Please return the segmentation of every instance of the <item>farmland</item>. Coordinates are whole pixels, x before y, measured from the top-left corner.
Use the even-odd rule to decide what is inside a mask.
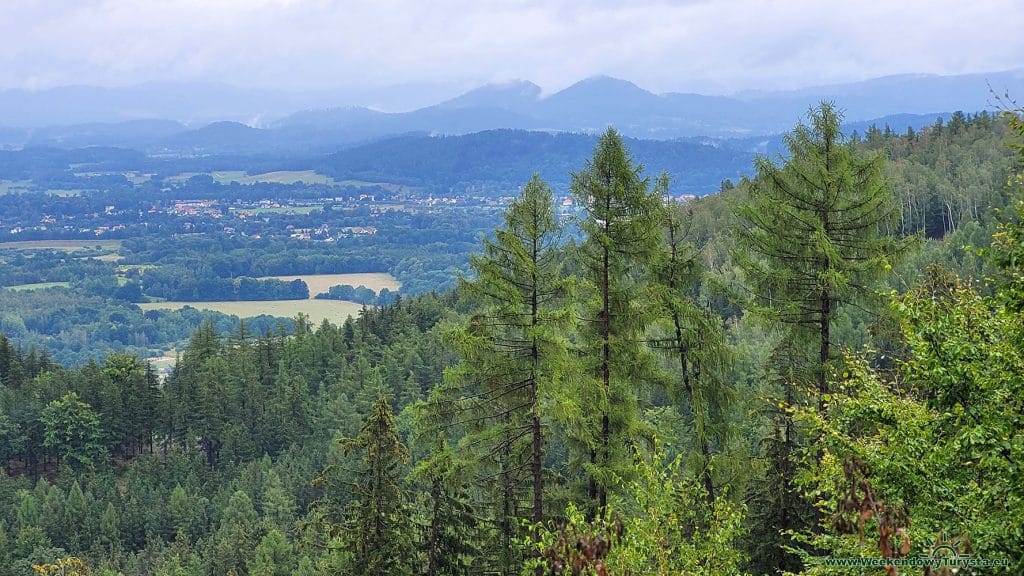
[[[47,249],[68,251],[97,249],[106,251],[119,249],[121,245],[121,240],[93,240],[40,240],[20,241],[0,242],[0,250],[42,250]]]
[[[245,318],[267,315],[278,317],[293,317],[299,313],[305,313],[313,324],[319,324],[325,319],[335,324],[340,324],[349,316],[356,316],[363,306],[354,302],[327,300],[275,300],[271,301],[232,301],[210,302],[160,302],[138,304],[144,310],[177,310],[188,306],[196,309],[213,311]]]
[[[34,283],[17,285],[7,286],[4,288],[17,291],[23,291],[38,290],[57,287],[69,287],[69,282],[41,282],[39,283]]]
[[[354,287],[364,286],[378,292],[383,288],[393,291],[399,291],[400,283],[389,273],[350,273],[348,274],[323,274],[265,277],[260,279],[276,279],[289,282],[298,279],[304,281],[309,289],[309,298],[313,299],[318,294],[327,293],[332,286],[341,285],[350,285]]]

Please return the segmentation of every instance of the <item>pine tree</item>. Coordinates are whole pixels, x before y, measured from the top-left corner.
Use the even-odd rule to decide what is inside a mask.
[[[425,497],[419,500],[425,522],[422,522],[421,551],[425,558],[424,576],[467,576],[480,571],[474,564],[480,557],[480,532],[475,512],[466,490],[465,471],[453,450],[444,440],[443,435],[438,435],[436,446],[431,454],[417,465],[410,477],[421,486]]]
[[[571,191],[584,212],[581,227],[587,237],[579,249],[580,265],[586,291],[578,334],[581,356],[589,383],[578,395],[583,405],[585,428],[574,435],[585,451],[585,468],[589,476],[588,495],[598,512],[606,508],[608,491],[617,477],[629,477],[632,457],[630,446],[639,434],[638,397],[644,384],[655,379],[653,358],[643,341],[656,309],[648,296],[645,278],[660,248],[663,207],[659,194],[651,191],[649,180],[641,176],[642,167],[634,165],[618,133],[610,127],[602,136],[584,170],[572,175]]]
[[[248,562],[250,576],[288,576],[292,574],[292,568],[295,564],[292,547],[282,533],[277,528],[271,528],[256,547],[252,557]]]
[[[121,543],[119,518],[112,502],[108,502],[103,512],[100,517],[95,543],[99,548],[104,556],[111,558],[115,557],[116,553],[119,549]]]

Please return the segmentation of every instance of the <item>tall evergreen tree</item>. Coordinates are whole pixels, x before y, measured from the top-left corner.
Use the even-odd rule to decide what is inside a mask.
[[[449,339],[463,362],[449,372],[449,389],[443,393],[455,398],[456,419],[469,434],[462,440],[474,460],[486,464],[480,468],[487,485],[495,486],[502,571],[517,572],[512,543],[524,482],[530,487],[529,518],[536,523],[544,521],[544,437],[553,411],[564,403],[556,401],[569,362],[565,335],[573,322],[567,297],[571,281],[561,275],[559,243],[560,233],[550,189],[535,175],[506,211],[504,226],[496,231],[495,241],[484,240],[483,253],[470,258],[476,278],[460,282],[461,289],[480,304],[464,328],[452,332]]]
[[[362,467],[354,477],[354,498],[347,512],[345,538],[350,542],[353,561],[352,573],[361,576],[385,576],[411,574],[411,534],[406,497],[401,487],[403,469],[409,458],[408,452],[399,439],[393,413],[386,397],[382,395],[376,401],[368,418],[357,437],[340,441],[343,450],[349,453],[359,453],[362,457]]]
[[[882,175],[883,159],[879,154],[859,155],[840,131],[841,115],[831,103],[822,103],[809,112],[809,126],[801,123],[785,138],[790,157],[781,167],[764,157],[756,161],[758,176],[750,185],[748,201],[735,206],[737,250],[733,253],[747,280],[750,308],[765,315],[780,328],[781,340],[776,347],[769,370],[783,393],[772,404],[787,404],[774,420],[778,429],[769,441],[770,475],[779,484],[759,486],[754,500],[782,503],[786,508],[781,517],[762,513],[763,527],[752,530],[754,539],[780,550],[786,541],[781,535],[783,531],[803,528],[808,518],[796,511],[793,460],[801,440],[787,411],[795,404],[812,403],[819,414],[824,413],[828,387],[827,373],[834,347],[832,328],[838,307],[864,300],[894,258],[903,252],[908,243],[885,234],[885,226],[894,215],[892,192]],[[759,566],[763,570],[792,570],[792,556],[782,553],[772,554],[761,544],[761,558],[776,558],[772,566]]]
[[[748,201],[736,207],[739,251],[736,255],[749,283],[752,304],[766,311],[798,338],[813,343],[818,352],[813,367],[813,383],[819,410],[823,409],[827,387],[827,366],[832,354],[832,326],[838,306],[863,300],[892,260],[905,250],[906,242],[885,234],[885,225],[894,215],[893,194],[882,174],[883,158],[880,154],[864,155],[856,153],[840,130],[841,115],[831,103],[823,102],[809,112],[810,125],[800,124],[785,139],[791,157],[780,167],[764,156],[755,161],[758,175],[750,187]]]
[[[695,248],[687,241],[678,205],[668,200],[664,223],[665,249],[655,267],[654,281],[656,300],[662,308],[661,313],[664,329],[655,334],[652,345],[671,359],[678,371],[668,386],[671,399],[686,412],[693,431],[693,444],[697,448],[700,476],[708,506],[714,505],[715,495],[712,456],[716,444],[720,446],[726,437],[726,417],[732,395],[724,380],[724,370],[728,355],[720,318],[699,306],[694,296],[701,269]],[[656,189],[668,192],[667,175],[662,175]]]
[[[663,208],[660,196],[642,175],[642,167],[634,165],[619,134],[610,127],[600,138],[593,155],[583,170],[572,175],[571,190],[583,212],[580,226],[586,236],[578,251],[585,296],[582,300],[582,320],[578,334],[581,357],[587,382],[580,394],[587,429],[575,435],[586,451],[584,466],[588,475],[588,495],[598,511],[607,505],[607,493],[617,477],[628,476],[632,460],[630,445],[638,434],[638,394],[644,383],[655,380],[653,357],[645,345],[645,333],[655,314],[655,306],[646,291],[645,277],[661,248]]]

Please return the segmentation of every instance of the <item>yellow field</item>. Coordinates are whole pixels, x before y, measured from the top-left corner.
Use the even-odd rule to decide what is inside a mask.
[[[10,249],[19,250],[35,250],[44,249],[63,250],[70,251],[84,249],[93,249],[98,247],[102,250],[115,250],[120,248],[122,240],[33,240],[31,241],[22,241],[0,242],[0,250]]]
[[[309,296],[311,300],[318,294],[327,293],[332,286],[349,284],[354,287],[364,286],[378,292],[383,288],[387,288],[391,291],[398,291],[400,287],[398,280],[388,273],[354,273],[352,274],[322,274],[291,276],[275,276],[261,278],[266,279],[272,278],[287,281],[301,279],[306,283],[309,289]]]
[[[98,260],[108,262],[116,262],[121,260],[124,258],[120,255],[115,253],[109,253],[103,255],[90,257]]]
[[[175,310],[188,306],[198,309],[215,311],[244,318],[254,317],[265,314],[270,316],[290,318],[301,312],[309,316],[311,322],[316,325],[325,319],[335,324],[341,324],[349,316],[356,316],[363,305],[347,301],[321,300],[276,300],[274,301],[232,301],[210,302],[160,302],[138,304],[144,310],[152,310],[156,309]]]
[[[69,287],[69,282],[44,282],[42,283],[38,283],[15,285],[4,287],[11,290],[20,291],[36,290],[56,287]]]

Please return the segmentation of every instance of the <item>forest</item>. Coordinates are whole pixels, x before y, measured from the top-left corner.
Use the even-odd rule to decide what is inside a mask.
[[[1024,574],[1024,268],[1024,118],[1022,110],[964,115],[906,134],[873,127],[863,134],[843,134],[838,107],[822,102],[785,137],[785,155],[755,159],[753,177],[723,182],[720,193],[681,204],[669,176],[646,173],[615,129],[608,129],[568,181],[578,211],[569,221],[559,217],[550,185],[536,175],[525,183],[493,232],[481,239],[452,289],[392,296],[339,325],[311,323],[300,315],[287,324],[200,325],[164,381],[138,356],[114,352],[78,366],[64,366],[9,334],[0,340],[0,576],[83,574],[102,576],[471,575]],[[130,247],[155,262],[161,245],[149,238]],[[234,240],[212,253],[211,266],[230,264]]]

